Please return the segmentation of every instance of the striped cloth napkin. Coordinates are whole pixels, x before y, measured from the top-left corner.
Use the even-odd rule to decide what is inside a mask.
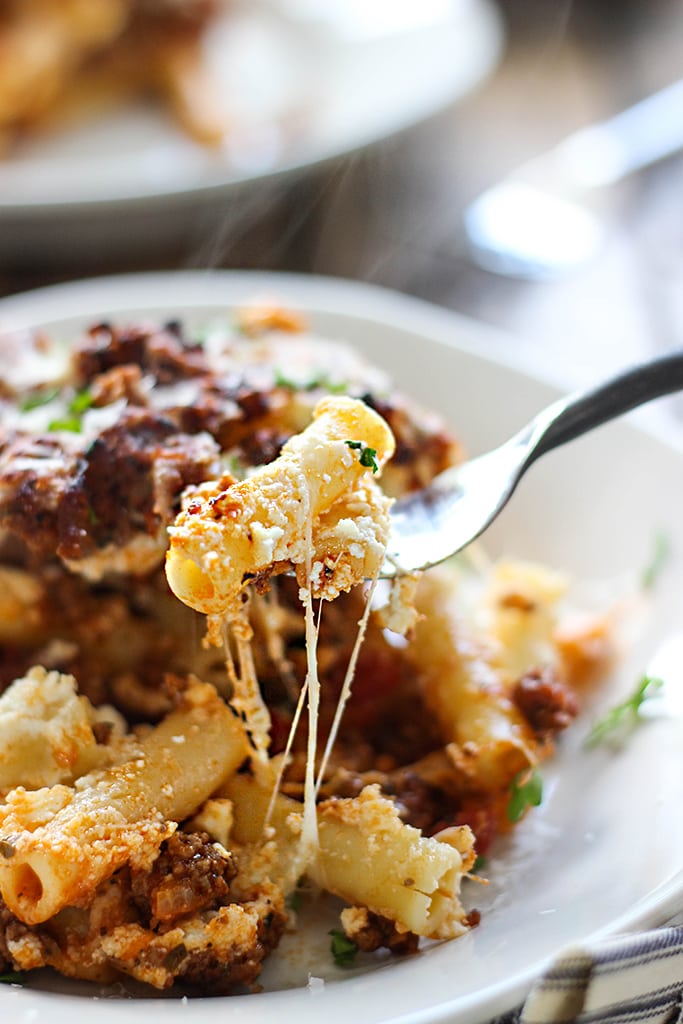
[[[496,1024],[623,1024],[683,1024],[683,927],[676,926],[598,941],[565,949],[533,987],[523,1006],[513,1013],[497,1020]]]

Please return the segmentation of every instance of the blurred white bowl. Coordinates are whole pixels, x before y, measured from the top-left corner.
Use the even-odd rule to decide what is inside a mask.
[[[363,148],[419,122],[461,98],[493,68],[501,51],[502,23],[491,0],[428,0],[424,4],[382,3],[384,30],[375,5],[352,0],[323,5],[317,0],[238,0],[206,36],[206,59],[222,88],[234,122],[221,151],[210,151],[189,140],[164,113],[139,101],[103,114],[98,118],[22,142],[0,165],[0,261],[29,266],[74,259],[84,253],[117,254],[160,253],[205,215],[207,225],[241,223],[245,204],[255,201],[258,209],[268,208],[268,197],[307,170]]]

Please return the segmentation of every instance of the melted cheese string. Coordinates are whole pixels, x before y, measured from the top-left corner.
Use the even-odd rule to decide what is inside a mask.
[[[320,699],[320,685],[317,655],[319,624],[317,629],[314,616],[312,593],[312,524],[307,492],[305,487],[303,491],[306,496],[305,522],[306,558],[306,586],[301,593],[305,614],[305,632],[307,671],[305,685],[308,697],[308,725],[307,752],[305,772],[303,820],[301,838],[301,856],[304,867],[316,856],[319,847],[316,805],[316,792],[315,767]]]
[[[294,715],[290,727],[287,740],[281,758],[266,814],[264,827],[268,827],[271,821],[277,797],[281,790],[284,776],[290,757],[293,744],[299,725],[302,713],[308,692],[308,676],[299,692]],[[322,613],[323,601],[319,605],[318,619],[315,627],[317,637],[319,634]]]
[[[229,702],[231,706],[244,720],[256,755],[260,761],[267,762],[271,722],[270,714],[262,696],[256,671],[251,644],[253,633],[248,617],[249,600],[245,600],[238,617],[224,618],[221,624],[221,630],[226,661],[226,668],[233,687],[233,693]],[[230,635],[234,639],[237,650],[239,672],[236,669],[230,646]]]
[[[315,791],[317,797],[338,732],[345,707],[351,694],[352,684],[355,677],[358,657],[364,639],[371,610],[371,604],[378,581],[376,576],[371,582],[367,595],[363,614],[358,624],[358,630],[347,668],[335,711],[332,726],[329,733],[319,770]]]

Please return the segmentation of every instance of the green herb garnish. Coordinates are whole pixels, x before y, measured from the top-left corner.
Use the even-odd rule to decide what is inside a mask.
[[[10,971],[2,974],[0,974],[0,983],[20,985],[25,983],[25,975],[21,972],[14,972]]]
[[[296,382],[286,376],[283,372],[275,368],[274,375],[275,386],[294,391],[300,390],[300,385]]]
[[[296,391],[312,391],[318,389],[322,389],[332,394],[341,394],[346,392],[348,388],[346,382],[333,382],[328,375],[323,373],[314,375],[305,381],[298,382],[288,377],[277,368],[274,373],[276,386],[289,390]]]
[[[56,398],[60,392],[60,388],[56,387],[50,389],[37,392],[27,396],[21,403],[20,408],[20,412],[28,412],[48,404]]]
[[[359,451],[359,461],[362,466],[372,469],[373,474],[379,472],[379,465],[377,459],[377,450],[368,446],[364,442],[351,440],[346,440],[345,443],[351,449]]]
[[[671,541],[669,536],[663,530],[659,530],[655,535],[653,543],[653,549],[650,561],[642,572],[641,579],[641,588],[648,591],[654,587],[671,552]]]
[[[661,689],[664,684],[662,678],[643,675],[639,681],[633,693],[626,699],[612,708],[600,719],[595,723],[587,737],[585,743],[585,747],[593,747],[603,742],[610,742],[625,738],[626,734],[634,729],[641,717],[641,710],[644,703],[653,697],[656,692]]]
[[[538,806],[542,803],[543,783],[542,778],[538,770],[534,769],[530,772],[525,769],[520,772],[514,777],[510,789],[510,797],[507,808],[507,817],[510,822],[516,823],[521,819],[528,808]]]
[[[285,901],[287,908],[296,913],[301,907],[303,897],[302,886],[302,882],[300,879],[295,889],[287,896]]]
[[[81,416],[93,405],[93,396],[89,390],[85,389],[76,393],[76,394],[70,402],[68,407],[69,412],[77,416]]]
[[[77,433],[81,431],[81,418],[76,416],[58,418],[49,422],[48,427],[48,431],[67,431]]]
[[[285,899],[285,904],[288,909],[295,913],[299,911],[301,907],[302,897],[299,891],[295,890]]]
[[[337,966],[344,967],[352,965],[358,952],[358,947],[355,942],[348,938],[343,931],[337,930],[333,930],[328,933],[332,938],[330,947],[333,958]]]
[[[93,396],[89,390],[85,389],[76,393],[70,401],[68,405],[68,415],[51,421],[48,425],[48,431],[67,431],[77,433],[82,429],[82,419],[85,412],[93,405]]]
[[[329,377],[320,377],[314,386],[322,388],[331,394],[345,394],[348,390],[348,383],[343,381],[334,382],[329,379]]]

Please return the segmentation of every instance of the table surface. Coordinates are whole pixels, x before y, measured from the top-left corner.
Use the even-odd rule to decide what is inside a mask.
[[[583,383],[616,366],[679,344],[683,323],[683,213],[681,186],[683,158],[675,157],[635,177],[611,192],[608,242],[595,260],[559,280],[533,284],[498,277],[473,267],[465,251],[461,223],[462,208],[480,192],[527,159],[546,150],[574,130],[613,114],[680,77],[683,51],[683,7],[677,3],[637,8],[631,19],[602,3],[604,20],[561,16],[562,5],[523,4],[530,16],[512,27],[506,54],[494,76],[467,101],[408,140],[396,143],[401,159],[392,165],[390,151],[375,155],[375,167],[368,167],[372,229],[365,232],[367,241],[359,250],[352,216],[343,216],[357,206],[356,194],[337,195],[338,208],[329,216],[347,224],[346,234],[332,255],[323,235],[312,266],[378,281],[428,298],[504,329],[515,337],[509,342]]]

